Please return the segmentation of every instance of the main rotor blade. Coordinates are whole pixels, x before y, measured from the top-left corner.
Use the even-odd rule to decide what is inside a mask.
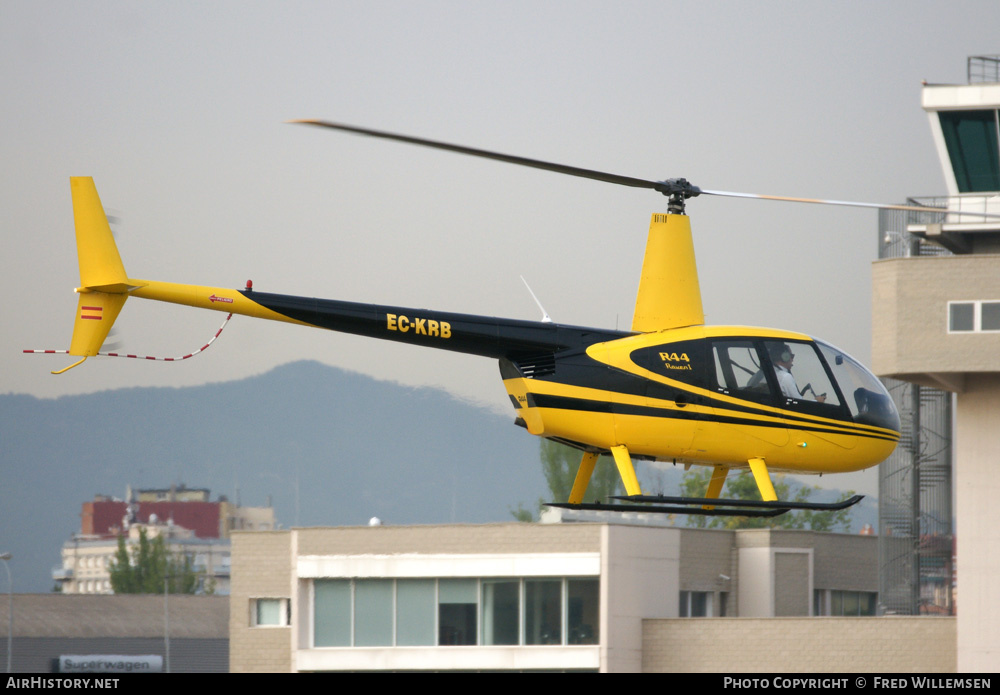
[[[464,154],[600,181],[632,187],[654,190],[668,196],[679,194],[686,198],[701,194],[718,196],[854,207],[936,213],[984,218],[1000,218],[999,214],[957,211],[934,207],[910,205],[883,204],[745,193],[702,189],[689,183],[683,179],[671,179],[656,181],[631,177],[512,155],[406,135],[313,119],[296,119],[287,122],[309,125],[343,131]]]
[[[297,119],[288,122],[316,126],[344,131],[465,154],[585,178],[633,187],[657,190],[661,182],[646,180],[522,157],[421,138],[324,121],[307,119]]]
[[[954,215],[962,215],[989,218],[1000,218],[1000,215],[981,212],[955,211],[943,208],[912,205],[867,203],[862,202],[779,196],[701,189],[701,194],[718,196],[806,203],[839,206],[858,207],[878,209],[936,213]]]

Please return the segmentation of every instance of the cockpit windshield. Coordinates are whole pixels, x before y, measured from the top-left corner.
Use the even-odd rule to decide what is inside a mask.
[[[816,341],[847,403],[855,422],[899,431],[900,427],[899,415],[889,393],[878,379],[851,357],[830,345],[820,341]]]
[[[810,343],[793,341],[766,341],[762,344],[770,359],[778,387],[787,404],[799,405],[810,403],[822,404],[840,408],[840,401],[817,351]]]

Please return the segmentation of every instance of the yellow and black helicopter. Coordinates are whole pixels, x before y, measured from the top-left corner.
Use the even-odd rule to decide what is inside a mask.
[[[705,326],[689,219],[684,213],[687,198],[709,195],[943,212],[939,209],[760,195],[700,189],[683,179],[645,180],[325,121],[296,122],[440,149],[627,186],[651,189],[668,196],[668,212],[652,216],[630,332],[520,320],[258,292],[249,284],[242,290],[134,279],[126,273],[92,178],[73,177],[71,185],[81,281],[76,318],[70,348],[61,352],[83,357],[64,371],[101,352],[103,342],[128,297],[138,297],[494,358],[520,424],[533,434],[580,449],[583,457],[568,501],[555,506],[607,510],[757,516],[771,516],[793,509],[841,509],[859,501],[860,495],[836,504],[778,501],[768,473],[776,471],[817,474],[856,471],[878,464],[892,453],[900,437],[900,419],[888,392],[873,374],[853,358],[829,344],[797,332],[739,326]],[[712,466],[712,473],[705,499],[643,495],[634,470],[634,459]],[[627,494],[606,503],[582,503],[595,464],[601,454],[613,456]],[[762,498],[758,501],[719,499],[729,470],[750,468]]]

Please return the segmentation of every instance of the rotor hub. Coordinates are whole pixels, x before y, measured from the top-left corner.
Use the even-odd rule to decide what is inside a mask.
[[[684,214],[686,199],[698,196],[702,193],[701,189],[683,178],[675,178],[657,182],[654,189],[669,197],[668,212],[671,214]]]

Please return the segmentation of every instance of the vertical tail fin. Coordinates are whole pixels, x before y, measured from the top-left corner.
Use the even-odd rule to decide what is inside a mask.
[[[92,177],[70,177],[81,285],[83,288],[111,292],[126,292],[129,288],[125,271],[106,216],[94,183]]]
[[[131,288],[105,213],[92,178],[87,177],[70,178],[81,285],[77,290],[80,295],[69,354],[86,357],[97,354],[124,304]]]

